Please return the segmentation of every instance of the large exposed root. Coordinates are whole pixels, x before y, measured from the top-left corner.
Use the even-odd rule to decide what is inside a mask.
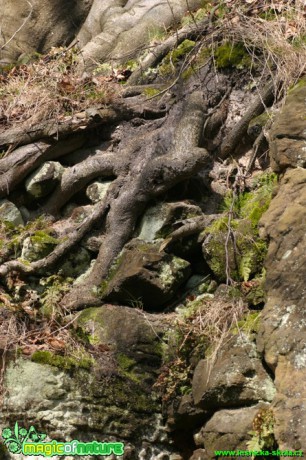
[[[124,179],[118,197],[110,203],[110,207],[106,220],[106,229],[105,236],[96,261],[91,272],[82,284],[77,286],[64,297],[62,304],[68,310],[96,304],[99,298],[99,286],[108,273],[109,269],[115,258],[120,252],[125,244],[131,237],[139,217],[149,200],[165,192],[176,184],[190,177],[211,160],[207,150],[199,147],[207,107],[200,92],[195,92],[190,97],[183,109],[181,120],[175,134],[172,147],[169,152],[164,155],[158,156],[158,145],[155,132],[145,147],[139,150],[132,162],[128,173]]]

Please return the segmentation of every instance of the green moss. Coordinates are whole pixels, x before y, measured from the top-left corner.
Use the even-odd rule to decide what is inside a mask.
[[[57,355],[49,351],[37,351],[32,354],[31,359],[34,362],[42,364],[46,364],[57,367],[63,370],[68,371],[77,368],[90,369],[94,361],[91,358],[85,357],[78,359],[74,357],[64,356]]]
[[[89,307],[91,308],[87,308],[81,312],[81,313],[78,317],[78,324],[83,325],[90,321],[92,321],[96,323],[101,327],[105,326],[104,325],[103,320],[101,313],[101,309],[96,307]]]
[[[152,244],[151,242],[146,243],[146,242],[140,240],[140,241],[137,245],[137,249],[139,252],[148,253],[152,252],[154,249],[154,251],[158,248],[158,244],[157,247],[155,243]],[[160,236],[159,237],[160,239]]]
[[[241,69],[242,68],[250,67],[251,63],[251,59],[242,43],[235,44],[227,42],[217,48],[214,53],[215,62],[218,69],[233,68]]]
[[[102,390],[109,404],[112,404],[118,407],[122,407],[131,412],[149,413],[160,412],[161,409],[158,400],[153,396],[152,389],[148,393],[144,388],[139,385],[139,383],[129,379],[113,378],[108,385],[104,385],[102,389],[98,388],[98,392]]]
[[[252,119],[249,124],[248,129],[252,129],[252,127],[257,126],[259,126],[264,127],[269,120],[271,119],[271,115],[269,112],[265,111],[260,115]]]
[[[32,244],[37,243],[44,245],[48,245],[53,248],[54,244],[58,244],[58,240],[54,238],[50,235],[52,229],[48,227],[49,224],[44,217],[40,217],[25,225],[19,225],[17,226],[12,223],[7,221],[0,223],[0,234],[2,241],[2,245],[5,246],[14,253],[15,258],[19,257],[21,252],[22,246],[25,239],[30,236],[31,242]],[[33,243],[32,238],[35,238]]]
[[[122,262],[124,255],[122,252],[121,254],[119,254],[111,266],[109,270],[107,280],[110,281],[114,278]]]
[[[194,48],[196,42],[186,39],[176,48],[168,53],[164,59],[159,67],[159,74],[162,76],[167,76],[171,75],[175,73],[175,65],[188,53]]]
[[[98,293],[99,297],[103,298],[106,294],[108,289],[109,283],[109,281],[105,279],[103,280],[102,280],[100,284],[98,289]]]
[[[166,30],[165,27],[153,27],[153,28],[149,30],[149,41],[152,42],[156,42],[163,41],[169,35]]]
[[[117,360],[119,365],[121,369],[125,371],[129,371],[136,363],[134,359],[130,358],[126,355],[121,353],[120,355],[120,352],[117,356]]]
[[[58,244],[59,240],[50,235],[51,229],[49,232],[41,230],[37,230],[31,237],[31,242],[34,244],[38,244],[42,246],[49,245],[54,245]]]
[[[187,80],[196,73],[195,67],[190,65],[182,74],[182,76],[183,80]]]
[[[76,330],[76,335],[80,338],[83,343],[88,344],[95,346],[99,345],[104,343],[103,337],[104,335],[102,330],[104,329],[103,314],[103,310],[99,307],[92,307],[86,309],[78,316],[77,323],[78,327]]]
[[[135,374],[132,369],[136,366],[136,361],[133,359],[122,353],[118,353],[116,357],[119,370],[122,376],[123,376],[136,383],[140,383],[140,376]]]
[[[109,284],[115,276],[122,262],[124,256],[124,252],[121,252],[114,261],[109,269],[107,277],[103,280],[102,281],[99,286],[94,293],[98,296],[96,297],[102,298],[107,295],[108,291]]]
[[[277,178],[275,174],[267,173],[261,176],[253,185],[254,189],[250,192],[246,192],[233,196],[231,192],[224,199],[222,206],[223,213],[204,232],[204,237],[206,236],[204,247],[210,267],[219,280],[226,280],[226,263],[229,269],[231,278],[238,281],[248,281],[250,277],[260,273],[262,269],[263,264],[267,251],[267,242],[259,237],[258,226],[263,213],[268,209]],[[229,212],[231,213],[230,226],[230,231],[228,226],[229,222]]]
[[[306,86],[306,77],[304,77],[300,79],[297,84],[296,84],[289,89],[289,94],[290,94],[296,90],[303,88]]]
[[[260,327],[260,323],[261,313],[259,312],[247,312],[247,314],[242,317],[237,323],[237,327],[234,328],[232,332],[237,335],[239,332],[243,332],[248,335],[250,336],[258,333]]]
[[[132,72],[138,68],[139,66],[139,64],[137,60],[130,60],[126,62],[124,66],[127,69],[131,70]]]
[[[161,91],[155,88],[146,88],[143,92],[144,95],[148,97],[153,97],[159,94]]]
[[[17,259],[17,260],[22,263],[22,264],[30,267],[31,266],[31,262],[28,260],[20,258]]]
[[[93,74],[96,75],[96,74],[103,75],[109,75],[112,73],[113,69],[112,65],[108,63],[102,63],[93,70]]]
[[[200,68],[206,63],[211,56],[212,52],[210,48],[202,46],[195,56],[195,59],[194,59],[192,64],[188,66],[186,70],[182,73],[182,77],[184,80],[188,80],[191,76],[195,75]]]
[[[305,50],[306,40],[306,35],[304,34],[300,35],[299,35],[293,39],[292,44],[293,47],[298,50]]]

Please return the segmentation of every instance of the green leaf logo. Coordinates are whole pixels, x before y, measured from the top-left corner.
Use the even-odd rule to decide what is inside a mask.
[[[15,454],[22,453],[22,448],[24,443],[28,441],[37,442],[44,441],[47,435],[44,433],[38,433],[34,426],[31,426],[28,430],[22,427],[19,427],[18,422],[16,422],[13,431],[11,428],[7,427],[2,430],[2,437],[6,446],[11,453]]]

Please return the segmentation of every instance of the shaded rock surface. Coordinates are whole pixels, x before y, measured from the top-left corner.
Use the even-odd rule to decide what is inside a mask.
[[[112,267],[111,267],[108,279],[103,287],[105,296],[112,300],[128,302],[134,303],[138,301],[142,302],[147,308],[158,308],[172,298],[177,288],[187,279],[190,274],[190,263],[173,255],[159,251],[159,244],[152,244],[135,239],[126,245],[121,255],[120,254]]]
[[[39,198],[47,195],[54,190],[62,175],[64,171],[64,167],[59,163],[50,161],[45,163],[28,178],[25,183],[26,189],[29,194],[36,198]]]
[[[287,169],[280,182],[278,193],[272,201],[269,210],[263,217],[261,223],[263,227],[262,231],[268,236],[270,243],[266,264],[267,272],[266,286],[268,298],[263,313],[261,327],[258,338],[258,350],[263,351],[266,362],[275,373],[275,384],[277,392],[273,404],[276,420],[275,433],[281,449],[306,449],[305,432],[306,423],[305,390],[302,384],[306,377],[306,354],[304,329],[306,324],[305,307],[306,246],[305,231],[306,209],[306,170],[299,167],[302,163],[297,158],[305,158],[304,140],[301,145],[300,137],[304,138],[305,126],[305,90],[303,86],[290,94],[282,112],[276,120],[276,124],[272,131],[276,140],[272,140],[272,154],[275,169],[283,169],[289,166],[297,166],[297,169]],[[292,145],[286,147],[287,140]]]
[[[26,424],[35,424],[37,429],[43,427],[50,437],[59,440],[78,439],[88,441],[88,436],[92,439],[111,440],[115,438],[126,443],[127,451],[131,451],[132,458],[136,458],[135,447],[145,455],[154,458],[162,452],[170,454],[166,431],[162,423],[161,406],[151,387],[161,361],[160,339],[169,325],[168,321],[162,321],[157,316],[142,313],[130,308],[110,305],[106,305],[102,308],[93,308],[83,311],[77,322],[78,326],[95,346],[97,351],[103,349],[103,352],[94,354],[95,362],[91,370],[84,369],[75,362],[75,367],[68,372],[63,369],[50,365],[44,355],[33,356],[32,361],[20,358],[9,364],[6,371],[5,384],[6,391],[0,418],[0,426],[4,427],[21,420]],[[47,362],[38,362],[39,357]]]
[[[263,367],[255,345],[245,334],[242,333],[237,336],[229,340],[219,352],[215,361],[201,360],[195,370],[193,380],[192,389],[195,404],[207,410],[225,407],[241,406],[253,404],[261,400],[272,401],[275,393],[274,383]]]
[[[253,406],[236,409],[232,409],[217,411],[197,435],[197,442],[200,444],[201,440],[205,447],[205,454],[200,452],[202,456],[200,460],[216,459],[215,450],[248,450],[247,445],[247,441],[250,441],[251,437],[249,433],[252,429],[252,424],[255,417],[261,408],[266,407],[263,403]],[[218,457],[220,460],[227,457]]]
[[[305,440],[306,413],[303,383],[306,377],[306,349],[303,337],[305,293],[305,169],[305,90],[301,84],[288,97],[283,110],[277,115],[271,131],[271,157],[274,170],[283,173],[278,193],[262,222],[262,234],[271,241],[266,265],[268,298],[256,347],[252,339],[240,334],[221,348],[211,371],[206,362],[193,355],[193,361],[186,369],[180,353],[192,335],[190,329],[178,329],[174,332],[181,338],[176,350],[179,359],[162,374],[174,388],[174,400],[166,412],[152,389],[162,365],[165,329],[172,329],[167,315],[151,315],[125,307],[106,305],[84,310],[78,318],[71,317],[76,337],[85,341],[93,365],[90,370],[77,358],[67,371],[64,356],[52,366],[52,353],[38,352],[29,359],[19,357],[7,364],[4,383],[6,390],[0,420],[1,427],[14,424],[16,420],[40,425],[51,436],[67,440],[76,437],[87,441],[96,438],[124,440],[127,444],[127,458],[180,460],[170,442],[168,430],[172,430],[177,439],[186,431],[188,435],[180,440],[182,457],[187,459],[195,446],[192,459],[213,459],[215,449],[246,449],[253,421],[260,407],[259,401],[271,401],[276,418],[275,433],[280,448],[306,449]],[[202,208],[189,203],[160,203],[148,210],[138,232],[137,227],[141,213],[148,203],[140,194],[147,184],[134,188],[134,197],[115,208],[123,190],[127,195],[135,174],[140,173],[146,154],[155,163],[161,162],[155,176],[147,174],[147,182],[162,183],[166,173],[172,174],[178,163],[178,157],[170,157],[174,167],[166,168],[162,157],[173,152],[171,144],[178,131],[184,139],[193,136],[195,124],[207,127],[207,110],[210,116],[226,94],[227,88],[216,94],[206,108],[195,93],[188,118],[183,113],[185,92],[193,92],[193,82],[166,95],[165,101],[148,114],[155,120],[148,121],[146,109],[130,122],[121,123],[115,115],[106,130],[113,131],[109,153],[117,157],[137,138],[128,152],[129,161],[137,163],[127,176],[128,163],[122,167],[122,178],[110,189],[112,197],[91,228],[100,226],[100,234],[96,236],[95,229],[77,242],[94,252],[98,252],[108,231],[115,240],[122,238],[119,248],[96,284],[94,293],[111,300],[150,309],[164,308],[191,274],[191,264],[169,247],[163,252],[161,239],[192,215],[201,217]],[[156,32],[160,33],[189,9],[201,4],[197,1],[107,1],[95,1],[79,38],[86,66],[90,67],[107,58],[112,66],[114,61],[125,63],[132,51],[134,59]],[[80,187],[75,195],[69,219],[54,224],[59,236],[68,239],[99,207],[86,206],[87,200]],[[41,17],[50,18],[47,8],[35,17],[16,10],[16,18],[25,17],[25,22],[15,36],[5,31],[5,39],[15,46],[11,51],[5,46],[0,59],[6,60],[25,52],[23,36],[33,19],[37,20],[33,27],[35,33]],[[86,277],[92,268],[88,250],[69,251],[57,274]],[[243,254],[247,246],[259,247],[259,240],[244,230],[257,228],[257,223],[244,221],[232,235],[233,245],[231,271],[235,270],[237,249]],[[1,308],[15,298],[14,308],[26,319],[35,317],[38,312],[11,288],[17,274],[12,269],[4,296],[1,285]],[[251,289],[260,259],[256,255],[250,267],[235,276],[242,290]],[[237,185],[236,168],[229,169],[223,162],[223,186],[210,189],[215,195]],[[219,273],[210,265],[217,278],[223,279],[225,262],[229,262],[225,247],[230,225],[228,218],[223,223],[223,236],[219,241],[222,252],[222,266]],[[207,154],[196,132],[190,155],[182,158],[184,166],[199,155],[199,160]],[[226,70],[215,85],[215,75],[199,82],[205,91],[214,93],[228,75]],[[35,261],[35,251],[42,249],[33,247],[31,231],[23,243],[22,257]],[[89,198],[98,205],[106,190],[95,183],[89,186]],[[125,212],[137,202],[140,212],[130,220],[129,235],[126,239],[121,230],[128,222]],[[42,42],[34,32],[29,48],[39,41],[38,50],[48,48],[52,43],[47,28]],[[78,29],[90,4],[84,1],[71,30]],[[72,167],[67,197],[74,195],[75,175]],[[163,108],[178,96],[179,101],[168,117]],[[70,36],[60,37],[51,19],[50,23],[55,40],[68,41]],[[205,296],[197,296],[200,288],[191,291],[190,300],[205,302]],[[118,213],[120,219],[109,227],[106,215]],[[182,444],[194,434],[195,443],[188,446],[189,454]],[[275,378],[275,383],[262,363],[262,355]],[[226,123],[226,108],[220,116],[219,126]],[[179,152],[189,152],[190,145],[183,142]],[[243,245],[236,245],[240,233],[246,235]],[[117,176],[116,168],[110,172],[106,168],[105,177]],[[161,199],[168,199],[169,188],[165,188]],[[32,165],[18,183],[37,167]],[[95,172],[85,186],[101,174]],[[4,351],[8,342],[0,342],[0,349]],[[58,12],[73,6],[69,1]],[[193,273],[206,273],[203,268],[198,271],[192,267]],[[163,414],[168,418],[168,427],[164,426]],[[97,109],[89,109],[93,120]],[[201,75],[210,71],[201,66]],[[11,267],[19,267],[16,257]],[[21,277],[16,280],[26,290]],[[184,385],[176,385],[181,375]],[[60,188],[55,201],[61,201]],[[157,193],[149,199],[156,203]],[[70,164],[78,168],[78,159]],[[216,153],[212,146],[207,155]],[[109,248],[107,243],[103,249],[106,254]],[[189,325],[196,319],[190,315]],[[189,383],[194,371],[193,386]],[[62,19],[68,21],[65,10]],[[42,347],[37,339],[34,346]],[[181,180],[190,178],[184,173]],[[261,309],[261,301],[254,305]],[[204,258],[210,259],[204,249]],[[236,120],[239,125],[240,109]]]
[[[277,114],[273,123],[270,133],[270,147],[271,165],[276,172],[284,171],[288,167],[306,167],[306,131],[305,127],[306,109],[305,101],[306,93],[306,81],[302,80],[297,87],[290,92],[287,98],[284,106],[280,113]]]

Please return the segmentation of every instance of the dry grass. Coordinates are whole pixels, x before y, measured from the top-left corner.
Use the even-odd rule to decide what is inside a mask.
[[[213,298],[201,298],[191,302],[188,302],[178,315],[174,324],[174,329],[169,330],[168,345],[169,349],[166,353],[168,357],[154,386],[162,395],[162,400],[166,403],[176,396],[190,390],[191,380],[195,363],[204,358],[208,359],[209,369],[206,379],[209,379],[210,373],[218,354],[219,350],[225,346],[227,341],[232,337],[231,331],[238,328],[238,322],[248,310],[246,304],[242,301],[241,297],[231,298],[232,288],[225,287],[226,292]]]
[[[305,74],[306,62],[306,6],[304,1],[291,1],[247,2],[253,4],[246,10],[244,2],[233,2],[233,8],[228,18],[223,18],[221,26],[223,36],[235,43],[242,42],[252,59],[252,68],[260,68],[264,78],[270,77],[277,85],[281,83],[284,91],[294,84]]]
[[[238,321],[247,310],[246,304],[242,301],[241,297],[232,298],[230,293],[235,291],[231,288],[226,287],[226,292],[221,297],[219,295],[212,299],[197,300],[189,306],[187,304],[187,311],[181,320],[178,320],[178,325],[185,330],[185,337],[183,343],[179,346],[182,348],[189,334],[194,334],[198,337],[204,338],[209,348],[209,358],[212,362],[217,355],[219,350],[229,336],[229,333],[232,328],[237,326]]]
[[[5,127],[10,125],[27,121],[31,125],[50,119],[61,121],[71,117],[76,113],[94,105],[103,105],[112,102],[116,90],[115,85],[102,78],[80,76],[77,71],[78,56],[75,49],[53,48],[47,55],[27,65],[20,65],[0,74],[0,96],[1,100],[0,113],[0,123]]]
[[[0,75],[0,126],[6,127],[13,124],[27,122],[31,125],[50,119],[61,121],[71,117],[76,113],[96,104],[106,104],[112,101],[118,91],[118,85],[102,76],[81,76],[77,71],[79,58],[77,49],[53,48],[48,54],[29,64],[17,66]],[[306,59],[306,21],[305,2],[301,0],[291,1],[260,1],[224,0],[218,8],[214,7],[214,28],[207,36],[202,38],[205,48],[212,40],[214,48],[220,39],[244,44],[252,59],[252,70],[258,68],[265,80],[269,77],[277,83],[281,82],[285,90],[292,85],[305,73]],[[184,63],[184,69],[191,65],[194,56],[191,52]],[[200,47],[194,47],[196,52]]]

